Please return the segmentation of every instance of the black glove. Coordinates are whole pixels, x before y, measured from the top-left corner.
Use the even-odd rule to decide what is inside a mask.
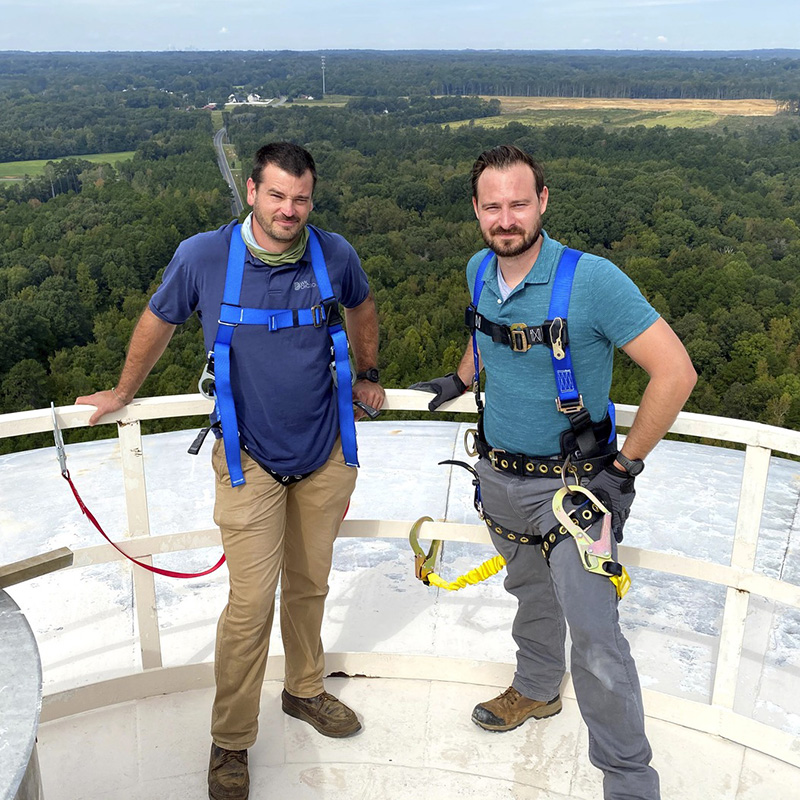
[[[428,406],[430,411],[434,411],[442,404],[463,394],[467,388],[466,384],[461,380],[457,373],[452,372],[442,377],[434,379],[430,381],[415,383],[408,388],[435,393],[435,398],[429,402]]]
[[[595,494],[612,514],[612,532],[617,542],[622,542],[624,525],[630,513],[631,506],[635,498],[634,477],[626,472],[619,470],[611,464],[599,473],[587,484],[587,488]]]

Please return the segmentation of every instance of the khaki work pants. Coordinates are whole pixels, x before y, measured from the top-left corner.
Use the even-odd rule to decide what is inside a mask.
[[[285,652],[285,689],[297,697],[312,697],[323,691],[324,654],[320,634],[334,542],[356,481],[357,470],[345,465],[338,439],[327,462],[304,480],[288,486],[281,485],[242,450],[242,466],[246,482],[243,486],[231,488],[222,440],[215,441],[212,460],[216,478],[215,522],[220,528],[230,576],[229,600],[218,622],[215,656],[216,694],[212,712],[211,737],[218,746],[230,750],[248,749],[256,742],[261,692],[267,661],[277,585],[281,580],[280,626]]]

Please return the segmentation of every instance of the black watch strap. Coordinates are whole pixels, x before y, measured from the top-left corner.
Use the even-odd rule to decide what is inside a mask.
[[[356,377],[358,381],[359,380],[365,379],[374,383],[379,383],[379,370],[374,367],[365,370],[357,373]]]
[[[645,467],[643,460],[639,459],[629,459],[620,452],[618,452],[616,456],[616,461],[626,470],[628,474],[635,477],[641,473]]]

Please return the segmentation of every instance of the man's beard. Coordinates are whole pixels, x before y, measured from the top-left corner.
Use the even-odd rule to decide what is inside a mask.
[[[542,229],[541,223],[538,223],[532,231],[528,234],[522,229],[516,226],[509,229],[504,229],[497,226],[491,230],[488,234],[481,229],[481,233],[485,243],[489,247],[499,256],[510,258],[518,256],[524,253],[534,246],[540,236]],[[510,233],[519,234],[523,237],[521,241],[518,245],[511,242],[503,242],[497,238],[500,233]]]
[[[254,216],[258,224],[267,235],[275,241],[280,242],[286,242],[290,243],[295,241],[302,230],[302,225],[293,233],[275,224],[273,220],[268,220],[261,214],[254,210]],[[296,217],[286,219],[285,221],[291,220],[300,223],[300,219]]]

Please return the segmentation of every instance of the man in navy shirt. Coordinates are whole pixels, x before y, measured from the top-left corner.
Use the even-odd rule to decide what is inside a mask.
[[[279,141],[259,149],[247,187],[252,213],[240,227],[234,222],[181,243],[135,329],[120,379],[114,388],[76,399],[76,403],[97,406],[89,424],[129,403],[165,349],[176,327],[196,312],[201,320],[207,353],[217,345],[229,253],[238,244],[244,260],[239,304],[246,309],[290,309],[288,327],[274,329],[268,324],[237,324],[230,346],[230,390],[238,431],[233,432],[235,466],[220,437],[215,440],[212,458],[216,479],[215,521],[220,528],[230,574],[230,599],[218,622],[215,661],[216,693],[212,715],[209,795],[212,800],[245,800],[249,794],[247,751],[256,741],[261,688],[266,665],[277,583],[281,580],[281,632],[287,659],[282,709],[327,736],[345,737],[361,729],[356,713],[323,689],[324,656],[320,633],[334,541],[356,481],[356,470],[345,463],[340,429],[345,439],[346,413],[340,416],[331,373],[331,337],[326,324],[297,324],[299,309],[321,309],[320,262],[337,301],[344,305],[348,336],[358,370],[352,398],[378,410],[385,401],[377,370],[378,326],[374,300],[355,250],[340,236],[307,226],[316,178],[314,159],[303,147]],[[312,259],[313,241],[319,242],[322,258]],[[221,376],[217,358],[218,403]]]

